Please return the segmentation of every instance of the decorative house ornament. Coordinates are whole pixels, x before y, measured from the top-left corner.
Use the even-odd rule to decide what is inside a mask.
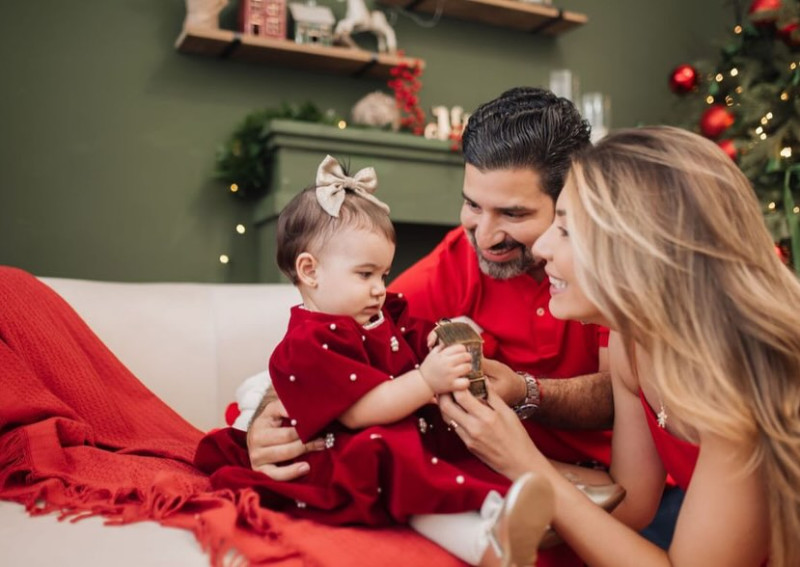
[[[331,9],[327,6],[319,6],[311,4],[291,3],[289,8],[294,24],[294,39],[297,44],[316,44],[330,46],[333,42],[333,29],[335,18]]]
[[[240,0],[239,11],[240,28],[244,33],[257,36],[283,39],[287,38],[287,15],[286,0]]]
[[[485,376],[482,370],[482,348],[483,340],[472,326],[463,322],[454,322],[447,319],[442,319],[437,324],[434,330],[439,341],[444,347],[456,344],[463,344],[472,358],[470,371],[466,376],[469,380],[469,391],[479,399],[486,399],[487,395]]]
[[[187,13],[184,23],[184,28],[199,29],[219,29],[219,14],[227,4],[229,0],[186,0],[186,9]]]
[[[347,0],[346,16],[336,24],[335,35],[336,42],[355,48],[359,47],[352,38],[352,34],[364,32],[373,33],[377,38],[379,52],[395,53],[397,49],[396,35],[393,29],[389,24],[383,12],[376,10],[370,12],[363,0]]]

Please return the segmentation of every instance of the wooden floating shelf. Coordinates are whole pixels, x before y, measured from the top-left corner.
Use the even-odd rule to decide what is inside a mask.
[[[519,0],[445,0],[441,10],[444,16],[522,31],[555,36],[588,22],[586,14],[564,11],[550,5],[523,2]],[[377,0],[382,4],[399,8],[431,14],[435,13],[442,0]]]
[[[335,74],[383,79],[388,79],[392,68],[404,61],[412,66],[415,62],[424,68],[425,62],[419,59],[372,52],[360,49],[346,47],[299,44],[293,41],[260,37],[227,30],[215,29],[197,29],[189,28],[183,30],[175,44],[177,50],[184,53],[278,65]]]

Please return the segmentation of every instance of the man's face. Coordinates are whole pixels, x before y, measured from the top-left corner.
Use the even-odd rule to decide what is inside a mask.
[[[507,169],[484,171],[466,163],[463,189],[464,201],[461,212],[461,222],[471,243],[476,251],[481,269],[488,276],[498,279],[508,279],[529,271],[538,264],[531,252],[531,247],[540,235],[544,233],[554,220],[554,204],[552,199],[542,191],[540,178],[537,172],[531,169]]]

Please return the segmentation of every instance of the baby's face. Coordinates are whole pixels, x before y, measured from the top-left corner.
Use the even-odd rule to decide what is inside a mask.
[[[323,248],[317,256],[317,286],[314,292],[314,304],[319,311],[330,314],[351,316],[360,324],[365,324],[381,310],[386,296],[386,280],[394,257],[395,247],[383,234],[365,229],[353,229],[347,228],[337,233],[324,244]]]

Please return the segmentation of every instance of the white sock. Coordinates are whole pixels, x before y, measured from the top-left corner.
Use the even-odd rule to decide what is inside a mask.
[[[412,516],[409,523],[414,530],[462,560],[472,565],[478,565],[484,554],[489,543],[488,536],[488,531],[495,521],[502,508],[503,499],[496,491],[491,491],[483,502],[480,513],[476,512],[468,512],[453,514],[424,514]]]

